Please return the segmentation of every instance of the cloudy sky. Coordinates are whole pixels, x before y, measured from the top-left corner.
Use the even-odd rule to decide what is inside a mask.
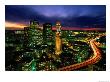
[[[6,5],[5,8],[5,19],[6,25],[4,26],[9,27],[14,27],[21,28],[27,25],[28,25],[29,21],[34,19],[38,20],[41,24],[48,22],[53,23],[51,24],[55,25],[56,20],[61,21],[62,26],[67,27],[71,27],[78,26],[82,27],[86,26],[97,25],[101,28],[105,28],[106,12],[106,6],[102,5]]]

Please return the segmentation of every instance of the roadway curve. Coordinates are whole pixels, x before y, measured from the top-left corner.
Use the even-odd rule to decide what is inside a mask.
[[[90,41],[90,45],[94,53],[93,57],[92,57],[89,59],[83,62],[75,64],[61,68],[59,68],[59,71],[69,71],[73,70],[86,66],[96,63],[101,59],[101,55],[100,51],[97,46],[96,43],[95,39],[93,39]]]

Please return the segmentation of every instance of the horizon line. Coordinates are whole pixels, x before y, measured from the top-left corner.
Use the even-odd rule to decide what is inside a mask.
[[[95,28],[91,27],[82,27],[84,28],[78,27],[62,27],[61,30],[86,30],[84,31],[88,30],[93,31],[93,30],[100,31],[106,31],[106,28],[97,28],[93,27]],[[13,27],[5,27],[5,30],[24,30],[24,28],[19,28],[15,27],[17,28]],[[54,31],[57,29],[53,26],[52,29]],[[41,27],[41,29],[42,29],[42,28]]]

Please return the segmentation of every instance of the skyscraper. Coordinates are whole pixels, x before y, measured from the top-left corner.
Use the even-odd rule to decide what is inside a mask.
[[[52,29],[52,24],[50,23],[47,23],[43,24],[43,40],[44,42],[42,43],[49,45],[53,45],[51,44],[55,41],[53,41],[54,39]]]
[[[57,22],[56,25],[57,30],[55,38],[55,42],[56,46],[55,50],[55,54],[58,55],[62,53],[62,45],[61,32],[61,26],[60,22]]]
[[[37,63],[35,62],[39,59],[39,55],[42,55],[40,54],[42,50],[41,51],[41,46],[43,42],[43,37],[42,36],[43,32],[41,28],[39,28],[39,22],[35,20],[31,20],[33,21],[30,21],[30,23],[29,27],[25,27],[24,30],[24,50],[25,48],[24,56],[25,58],[29,58],[30,56],[31,60],[25,64],[23,64],[22,69],[23,70],[37,70],[37,67],[36,67],[38,63],[37,61]]]
[[[24,29],[25,33],[24,31],[25,35],[25,40],[27,41],[25,41],[28,48],[32,50],[32,49],[36,48],[37,45],[41,45],[43,41],[43,39],[42,34],[43,34],[41,29],[39,27],[39,22],[35,20],[31,21],[30,22],[30,26],[29,27],[25,27]]]

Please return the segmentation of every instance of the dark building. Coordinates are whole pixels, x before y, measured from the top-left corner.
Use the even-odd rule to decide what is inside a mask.
[[[49,45],[55,44],[53,43],[54,41],[54,36],[52,35],[54,35],[52,31],[52,24],[50,23],[47,23],[43,24],[43,43]]]
[[[20,70],[20,65],[19,61],[21,57],[23,54],[23,44],[22,44],[24,40],[24,36],[22,35],[24,35],[24,31],[22,30],[6,30],[5,33],[5,52],[6,50],[5,57],[5,61],[6,63],[5,64],[6,70]]]

